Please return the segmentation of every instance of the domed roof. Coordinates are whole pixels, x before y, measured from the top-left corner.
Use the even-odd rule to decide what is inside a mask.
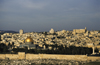
[[[25,42],[33,42],[33,39],[31,37],[27,37],[25,40]]]
[[[52,27],[50,31],[48,32],[53,33],[54,33],[54,29]]]

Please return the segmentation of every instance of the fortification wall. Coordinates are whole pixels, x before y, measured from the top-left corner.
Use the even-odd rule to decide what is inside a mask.
[[[18,59],[19,55],[18,57],[18,54],[5,54],[5,58],[14,59]]]
[[[0,59],[5,59],[6,55],[7,54],[0,54]]]
[[[18,54],[0,54],[0,59],[7,59],[5,58],[14,59],[18,59]]]
[[[18,59],[26,59],[26,55],[25,52],[18,52]]]
[[[63,60],[61,59],[65,60],[63,59],[68,60],[73,60],[82,61],[86,61],[87,59],[87,55],[61,55],[49,54],[26,54],[26,59],[31,59],[29,60],[36,59],[59,59]]]
[[[10,60],[14,59],[18,60],[19,59],[24,59],[28,60],[39,59],[53,59],[66,60],[70,60],[83,61],[89,61],[89,60],[93,61],[100,60],[100,57],[91,56],[83,55],[61,55],[57,54],[59,55],[55,54],[25,54],[24,52],[20,52],[17,54],[0,54],[0,59],[4,59],[9,58]]]
[[[26,57],[25,52],[20,52],[17,54],[0,54],[0,59],[4,59],[9,58],[10,60],[15,59],[26,59],[25,55]]]
[[[100,60],[100,57],[88,56],[87,58],[88,62],[89,60],[93,61]]]
[[[37,54],[26,54],[26,59],[28,60],[29,59],[30,60],[35,59],[39,59],[39,55]]]

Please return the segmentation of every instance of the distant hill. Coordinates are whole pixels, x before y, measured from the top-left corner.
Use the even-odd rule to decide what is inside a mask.
[[[19,32],[8,30],[0,30],[0,34],[9,33],[17,33]]]

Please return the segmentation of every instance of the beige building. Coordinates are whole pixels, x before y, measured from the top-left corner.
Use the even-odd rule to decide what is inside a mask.
[[[73,33],[75,34],[76,33],[86,33],[87,29],[85,26],[85,29],[73,29]]]
[[[54,29],[52,27],[50,31],[48,32],[52,34],[54,33]]]
[[[19,30],[19,34],[21,35],[25,32],[22,30],[23,29]]]

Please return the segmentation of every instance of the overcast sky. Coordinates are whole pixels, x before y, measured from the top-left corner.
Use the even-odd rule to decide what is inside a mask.
[[[33,31],[38,32],[49,31],[52,27],[55,31],[59,30],[63,30],[63,29],[67,30],[80,29],[84,29],[86,26],[88,30],[100,30],[100,0],[0,0],[0,30],[9,30],[20,31],[18,30],[22,29],[26,32],[31,32]]]

